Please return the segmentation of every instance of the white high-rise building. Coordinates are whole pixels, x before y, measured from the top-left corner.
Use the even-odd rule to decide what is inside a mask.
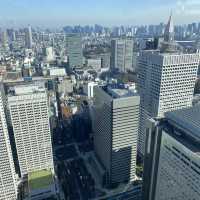
[[[5,110],[4,101],[3,88],[1,85],[0,102],[0,200],[16,200],[17,198],[17,186],[16,179],[17,177],[15,171],[13,157],[11,149],[11,146],[9,138],[6,120],[5,113],[4,108]]]
[[[143,200],[193,200],[199,200],[200,196],[200,116],[200,105],[166,113],[164,118],[160,120],[150,120],[147,126],[147,142],[145,156],[143,182]]]
[[[129,39],[115,39],[111,41],[111,67],[112,69],[116,69],[120,72],[126,72],[130,70],[131,71],[133,71],[133,48],[134,44],[133,40]]]
[[[36,85],[23,85],[19,86],[15,86],[14,91],[8,95],[8,103],[12,125],[13,129],[17,152],[21,176],[37,171],[47,169],[54,171],[53,157],[51,136],[49,120],[49,114],[47,93],[46,92],[44,86]]]
[[[1,40],[2,46],[3,48],[7,48],[8,46],[8,38],[6,30],[5,32],[4,30],[1,34]]]
[[[45,49],[46,59],[47,62],[51,62],[54,61],[55,56],[54,58],[54,52],[53,47],[49,47]]]
[[[94,142],[95,152],[101,163],[104,167],[106,171],[106,184],[110,184],[119,183],[127,181],[132,181],[135,179],[136,167],[137,141],[138,132],[139,116],[139,105],[140,99],[138,95],[126,89],[120,89],[116,87],[109,86],[105,86],[101,87],[96,86],[94,89],[94,115],[93,122],[94,138]]]
[[[25,32],[25,44],[26,48],[31,49],[33,44],[32,35],[32,33],[31,26],[29,25]]]
[[[157,51],[145,51],[141,52],[138,59],[139,77],[139,93],[141,98],[140,111],[141,114],[140,119],[140,129],[139,134],[138,149],[142,156],[144,154],[145,134],[145,121],[150,118],[155,117],[161,118],[165,112],[191,106],[193,97],[195,82],[197,75],[197,70],[199,65],[200,59],[200,54],[185,54],[175,51],[176,46],[172,41],[173,35],[171,32],[172,28],[167,28],[171,25],[170,21],[166,30],[170,30],[168,38],[165,31],[165,36],[166,40],[169,38],[169,41],[165,41],[163,45],[163,52]]]

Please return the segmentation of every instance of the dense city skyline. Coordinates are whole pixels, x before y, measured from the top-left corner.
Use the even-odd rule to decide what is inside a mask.
[[[164,3],[160,0],[136,1],[127,0],[121,1],[115,0],[95,2],[91,0],[76,0],[72,2],[49,0],[34,1],[22,0],[10,0],[2,2],[0,10],[0,156],[0,200],[173,200],[200,200],[200,55],[200,21],[198,8],[200,4],[195,0],[188,0],[170,1]],[[177,25],[181,16],[183,25]],[[130,27],[125,24],[131,21]]]
[[[151,0],[147,2],[143,0],[141,1],[132,1],[128,0],[122,1],[112,1],[114,0],[96,2],[90,0],[84,1],[77,0],[68,2],[62,0],[58,2],[54,0],[48,1],[42,1],[34,0],[36,1],[17,0],[15,1],[10,0],[1,2],[0,15],[0,26],[13,26],[15,27],[24,26],[28,24],[35,26],[58,27],[66,25],[74,25],[78,24],[83,25],[96,23],[108,26],[112,26],[121,24],[128,25],[153,24],[157,24],[161,22],[165,22],[166,17],[169,15],[171,9],[173,12],[176,24],[181,24],[190,23],[197,20],[200,16],[199,8],[200,4],[197,0],[188,1],[190,0],[171,0],[163,2],[162,0]]]

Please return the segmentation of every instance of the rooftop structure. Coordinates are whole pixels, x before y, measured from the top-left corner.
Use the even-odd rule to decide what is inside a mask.
[[[60,68],[56,67],[58,68],[54,67],[56,68],[50,68],[49,71],[49,75],[52,76],[66,76],[66,73],[65,68]]]
[[[138,95],[136,92],[135,94],[133,90],[130,90],[126,88],[125,87],[124,85],[112,84],[110,85],[104,86],[102,87],[104,91],[114,99],[120,98],[124,98],[133,96],[137,96]]]
[[[161,49],[160,47],[161,52],[165,52],[170,53],[177,52],[180,47],[178,45],[175,41],[174,38],[175,34],[174,30],[174,26],[172,16],[172,12],[169,18],[169,20],[165,29],[164,36],[164,40],[161,45]]]
[[[164,37],[164,41],[167,42],[174,42],[174,26],[172,16],[172,12],[169,19],[169,20],[165,29]]]
[[[51,170],[38,170],[40,171],[35,171],[28,174],[28,182],[29,188],[30,190],[34,190],[41,189],[49,187],[49,185],[53,184],[53,178]]]
[[[30,94],[37,93],[45,92],[45,88],[43,84],[31,84],[27,85],[18,85],[13,87],[15,88],[12,88],[14,93],[13,94],[12,92],[13,96],[18,96],[26,94]]]
[[[185,131],[192,138],[198,141],[200,141],[200,106],[199,105],[192,107],[179,110],[173,112],[169,112],[165,113],[166,118],[172,123],[179,127],[181,129]]]

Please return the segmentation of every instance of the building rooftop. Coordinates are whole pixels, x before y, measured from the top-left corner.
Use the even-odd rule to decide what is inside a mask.
[[[8,92],[10,96],[18,96],[27,94],[31,94],[36,93],[45,92],[45,88],[43,83],[39,83],[39,81],[37,84],[33,84],[21,85],[17,85],[13,87],[10,88],[9,92]]]
[[[34,190],[46,188],[53,183],[53,179],[51,170],[39,170],[41,171],[36,171],[28,174],[28,182],[29,188],[30,190]]]
[[[177,126],[185,132],[192,138],[195,140],[200,142],[200,105],[196,105],[196,106],[179,110],[174,111],[165,113],[165,117],[171,122]]]
[[[117,84],[113,84],[111,85],[105,86],[104,85],[103,90],[113,98],[115,99],[118,98],[124,98],[138,95],[137,92],[135,92],[131,90],[130,90],[127,88],[125,88],[125,85]]]

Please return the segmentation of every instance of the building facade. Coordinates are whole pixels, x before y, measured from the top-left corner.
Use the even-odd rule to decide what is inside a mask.
[[[24,85],[22,86],[16,86],[11,94],[8,95],[8,104],[10,113],[11,121],[13,129],[17,152],[21,176],[22,177],[27,174],[36,171],[46,169],[50,169],[54,171],[52,147],[51,135],[49,121],[49,114],[47,93],[43,87],[35,85]]]
[[[46,62],[51,62],[55,60],[55,56],[53,47],[47,47],[45,50]]]
[[[129,91],[125,89],[117,89],[110,86],[106,86],[102,87],[94,87],[94,120],[93,124],[94,136],[94,140],[95,152],[98,158],[105,168],[106,172],[106,184],[110,184],[119,183],[126,181],[133,181],[135,177],[136,162],[137,144],[138,129],[139,113],[139,103],[140,99],[138,95],[135,95]]]
[[[165,112],[183,108],[191,106],[193,97],[194,91],[195,82],[197,77],[197,71],[200,59],[200,54],[183,54],[175,53],[171,54],[167,53],[161,53],[157,51],[145,51],[140,54],[138,64],[139,62],[139,91],[141,99],[140,110],[141,117],[140,118],[140,129],[138,145],[139,151],[143,156],[144,151],[145,137],[145,120],[146,120],[152,117],[163,117]]]
[[[188,108],[171,112],[167,112],[164,119],[154,121],[152,120],[147,123],[147,142],[145,154],[144,171],[143,200],[167,200],[171,199],[182,200],[198,200],[200,196],[200,130],[200,120],[199,122],[200,109],[199,105],[194,107]]]
[[[5,98],[3,92],[3,88],[1,84],[0,103],[0,150],[1,154],[0,159],[0,200],[13,200],[17,199],[17,178],[14,165],[13,156],[12,154],[10,141],[8,132],[6,119],[5,114],[5,110],[4,100]]]
[[[101,63],[101,68],[106,68],[110,69],[110,63],[111,57],[110,53],[102,53],[101,55],[100,53]]]
[[[25,30],[25,47],[29,49],[31,49],[33,45],[32,33],[31,26],[27,26],[29,27]]]
[[[114,70],[118,70],[119,72],[123,72],[132,71],[133,65],[132,67],[133,61],[133,50],[134,44],[133,40],[129,39],[115,39],[111,41],[111,68]]]
[[[80,35],[76,34],[70,34],[72,35],[67,35],[66,38],[67,47],[68,59],[70,68],[78,67],[82,67],[83,63],[83,59],[82,44],[82,39]]]
[[[197,72],[200,60],[200,54],[184,54],[177,44],[174,40],[174,28],[173,24],[172,15],[171,15],[167,24],[164,34],[164,39],[159,46],[159,49],[157,50],[144,51],[140,53],[138,60],[139,80],[139,91],[141,99],[140,115],[140,127],[138,143],[138,147],[140,155],[143,156],[145,147],[145,121],[153,117],[159,118],[163,116],[165,112],[183,108],[191,106],[194,92],[195,83],[197,76]]]

